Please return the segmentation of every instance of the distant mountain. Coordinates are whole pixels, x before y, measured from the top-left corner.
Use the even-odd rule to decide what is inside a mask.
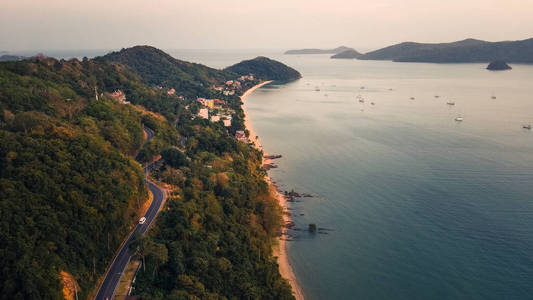
[[[449,43],[440,43],[436,44],[407,42],[391,46],[367,53],[358,58],[365,60],[390,60],[400,62],[423,62],[446,63],[485,62],[500,60],[517,63],[533,63],[533,39],[518,41],[488,42],[474,39],[470,39]]]
[[[350,49],[336,54],[330,57],[333,59],[353,59],[361,57],[364,54],[362,54],[357,51],[353,49]]]
[[[0,62],[11,61],[17,61],[25,59],[25,57],[23,56],[11,55],[5,54],[0,56]]]
[[[291,55],[300,54],[335,54],[343,52],[347,50],[352,50],[354,49],[348,47],[342,46],[332,49],[313,49],[315,48],[307,49],[289,50],[284,53],[285,54]]]
[[[261,79],[266,80],[291,81],[301,78],[301,74],[294,69],[284,64],[274,60],[261,56],[250,60],[246,60],[231,66],[224,70],[235,73],[239,75],[245,75],[252,74]]]

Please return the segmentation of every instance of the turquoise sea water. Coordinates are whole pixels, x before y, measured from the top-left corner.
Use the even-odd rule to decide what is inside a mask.
[[[533,293],[533,132],[521,128],[523,124],[533,123],[533,66],[515,64],[510,72],[487,72],[482,64],[434,64],[331,60],[326,55],[287,56],[278,51],[255,50],[229,51],[170,50],[171,54],[178,58],[220,68],[260,54],[282,61],[299,70],[304,76],[301,80],[283,85],[267,85],[247,98],[247,112],[266,152],[283,155],[269,175],[284,189],[316,195],[290,204],[296,228],[289,233],[294,240],[288,243],[289,259],[307,299],[532,299]],[[328,230],[314,236],[304,231],[310,222]],[[463,123],[453,120],[459,116],[464,117]],[[356,99],[357,95],[365,99],[363,104]],[[454,106],[446,105],[448,101],[456,102]]]

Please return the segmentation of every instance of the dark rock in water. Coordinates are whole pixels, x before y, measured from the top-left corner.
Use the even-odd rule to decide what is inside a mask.
[[[487,70],[497,71],[498,70],[508,70],[512,69],[506,62],[498,60],[499,61],[494,61],[490,63],[487,67]]]
[[[278,166],[274,164],[270,163],[271,164],[265,164],[264,163],[263,168],[268,171],[269,170],[274,168],[278,168]]]

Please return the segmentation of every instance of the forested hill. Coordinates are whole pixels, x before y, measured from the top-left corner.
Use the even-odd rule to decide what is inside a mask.
[[[211,86],[216,85],[235,78],[236,76],[230,72],[215,69],[199,64],[187,62],[179,60],[156,48],[149,46],[136,46],[134,47],[120,50],[95,59],[97,61],[116,63],[126,66],[134,73],[138,75],[143,82],[149,85],[154,85],[166,87],[172,87],[188,96],[197,96],[203,93]]]
[[[449,43],[440,43],[436,44],[407,42],[391,46],[367,53],[358,58],[365,60],[391,60],[401,62],[424,62],[447,63],[482,62],[488,62],[496,60],[517,63],[533,63],[533,38],[528,40],[514,41],[492,42],[470,39]]]
[[[0,299],[64,299],[62,274],[71,274],[77,285],[80,300],[88,297],[95,288],[118,247],[140,216],[139,209],[147,199],[141,166],[132,159],[140,148],[140,159],[146,162],[161,153],[166,164],[151,176],[175,186],[163,214],[143,242],[142,254],[146,261],[146,273],[140,273],[136,293],[144,299],[161,299],[171,294],[177,297],[291,299],[290,286],[281,277],[271,251],[273,240],[279,232],[281,211],[263,179],[260,152],[232,137],[235,130],[243,129],[243,115],[238,94],[257,83],[257,79],[244,81],[239,89],[232,84],[232,96],[216,89],[221,81],[232,78],[231,73],[175,60],[163,52],[151,47],[134,47],[102,58],[64,61],[45,57],[35,57],[21,61],[0,63],[0,225]],[[219,97],[225,107],[218,108],[233,117],[230,126],[196,117],[199,107],[197,97]],[[142,123],[154,130],[156,135],[147,143],[143,142]]]
[[[224,70],[241,75],[253,74],[258,77],[264,80],[293,81],[301,78],[301,74],[296,70],[277,61],[261,56],[250,60],[246,60],[231,66]]]

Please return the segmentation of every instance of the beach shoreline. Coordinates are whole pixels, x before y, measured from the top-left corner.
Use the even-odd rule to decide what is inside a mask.
[[[274,254],[278,259],[279,270],[283,278],[287,280],[291,286],[294,295],[297,300],[303,300],[304,298],[303,293],[297,281],[291,266],[288,260],[287,252],[286,248],[287,244],[285,239],[287,228],[282,226],[282,232],[278,240],[278,247],[273,248]],[[245,117],[244,123],[245,127],[249,132],[249,139],[258,150],[263,150],[258,138],[251,125],[250,120],[246,111],[246,97],[261,87],[272,82],[273,81],[265,81],[249,89],[241,96],[241,100],[243,103],[243,110]],[[290,222],[290,217],[288,211],[288,205],[286,197],[281,193],[280,193],[278,188],[272,181],[270,177],[266,174],[265,179],[271,190],[275,195],[282,209],[283,225],[284,225]],[[272,160],[263,158],[263,163],[268,163]]]

